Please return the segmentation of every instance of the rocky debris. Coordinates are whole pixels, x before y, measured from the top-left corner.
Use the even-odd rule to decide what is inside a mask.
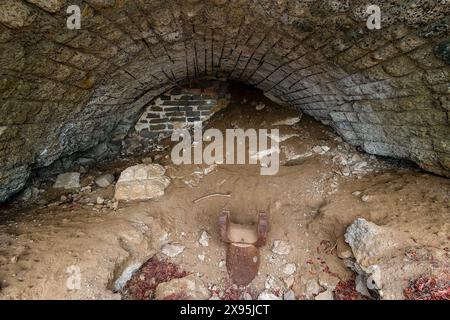
[[[281,240],[276,240],[273,242],[272,251],[274,253],[280,255],[287,255],[289,254],[291,250],[291,246],[290,245],[287,241]]]
[[[155,296],[155,300],[177,300],[181,299],[186,300],[205,300],[210,298],[210,293],[208,289],[203,282],[194,275],[188,275],[188,276],[181,278],[171,280],[167,282],[161,283],[156,287]]]
[[[326,146],[314,146],[312,149],[312,151],[316,153],[321,155],[327,153],[330,149],[330,147]]]
[[[284,289],[284,283],[278,278],[271,275],[268,275],[265,281],[265,289],[273,291],[280,291]]]
[[[258,300],[282,300],[282,298],[274,294],[267,291],[263,291],[258,297]]]
[[[317,280],[315,279],[311,279],[306,282],[305,291],[305,296],[309,299],[311,299],[320,292],[321,288]]]
[[[203,254],[199,254],[198,256],[197,254],[197,259],[198,257],[199,261],[204,262],[205,260],[205,255]]]
[[[334,300],[334,298],[333,291],[328,289],[323,292],[322,292],[315,296],[314,300]]]
[[[167,244],[162,247],[162,253],[167,256],[172,258],[177,256],[184,251],[185,247],[181,245],[180,245]]]
[[[210,236],[209,235],[206,231],[202,231],[200,238],[198,241],[203,247],[208,247],[209,243]]]
[[[387,255],[391,251],[402,245],[402,241],[398,235],[388,228],[377,226],[377,225],[362,218],[357,218],[347,229],[345,235],[345,240],[350,246],[358,264],[366,266],[369,266],[371,261],[376,260],[378,257]]]
[[[280,126],[284,125],[291,126],[296,124],[300,122],[302,117],[301,113],[298,117],[293,117],[278,121],[274,123],[273,122],[273,126]]]
[[[80,173],[78,172],[69,172],[67,173],[59,174],[56,179],[56,181],[53,186],[53,188],[57,188],[72,189],[80,188]]]
[[[100,187],[102,188],[106,188],[107,187],[113,183],[115,179],[114,175],[110,174],[105,174],[98,176],[95,180],[95,184]]]
[[[297,268],[297,266],[293,263],[288,264],[284,265],[283,269],[283,273],[288,276],[289,276],[295,273]]]
[[[148,165],[140,164],[127,168],[122,172],[116,185],[115,194],[115,199],[128,201],[131,200],[147,200],[161,197],[170,183],[170,179],[166,176],[164,176],[165,168],[158,164],[152,164]]]

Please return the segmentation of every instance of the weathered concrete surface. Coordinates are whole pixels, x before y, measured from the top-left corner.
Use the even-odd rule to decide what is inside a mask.
[[[66,23],[67,0],[3,0],[0,8],[0,202],[22,188],[32,169],[49,165],[61,157],[91,148],[129,127],[152,98],[183,80],[206,77],[217,77],[245,82],[332,126],[349,142],[375,154],[411,159],[427,170],[450,177],[450,110],[448,37],[450,6],[448,1],[420,0],[380,2],[383,18],[381,30],[369,30],[366,26],[366,1],[243,0],[239,1],[215,0],[206,1],[170,0],[139,1],[131,0],[83,0],[81,30],[67,30]]]

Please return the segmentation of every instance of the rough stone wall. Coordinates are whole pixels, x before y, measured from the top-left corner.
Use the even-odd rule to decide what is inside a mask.
[[[21,188],[32,169],[49,165],[60,157],[88,149],[106,140],[123,136],[129,123],[150,100],[182,81],[205,77],[214,77],[239,81],[252,85],[332,126],[349,142],[364,148],[367,152],[411,159],[426,169],[450,177],[450,41],[449,36],[450,4],[448,0],[123,0],[1,0],[0,8],[0,202]],[[382,30],[369,30],[366,26],[366,7],[371,4],[380,5],[382,12]],[[66,9],[69,4],[80,4],[82,9],[81,30],[66,29]]]

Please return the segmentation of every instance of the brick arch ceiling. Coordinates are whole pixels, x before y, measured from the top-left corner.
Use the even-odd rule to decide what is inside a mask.
[[[369,153],[410,159],[429,171],[450,177],[450,67],[450,51],[449,36],[450,4],[448,0],[367,1],[351,0],[123,0],[1,0],[0,9],[0,202],[22,188],[32,169],[49,165],[59,157],[86,150],[111,137],[124,118],[133,117],[152,98],[186,79],[209,77],[237,80],[251,85],[331,126],[349,143],[360,146]],[[366,7],[370,4],[379,4],[382,11],[382,30],[369,30],[366,26]],[[67,5],[78,3],[82,10],[81,30],[66,29]]]

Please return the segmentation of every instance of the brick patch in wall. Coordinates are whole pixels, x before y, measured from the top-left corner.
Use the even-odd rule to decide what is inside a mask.
[[[135,126],[135,131],[142,137],[148,137],[148,132],[165,135],[169,135],[175,129],[188,127],[197,121],[206,121],[216,112],[226,106],[226,101],[227,83],[219,81],[206,81],[208,80],[192,84],[190,87],[183,88],[179,87],[174,88],[160,96],[148,104]]]

